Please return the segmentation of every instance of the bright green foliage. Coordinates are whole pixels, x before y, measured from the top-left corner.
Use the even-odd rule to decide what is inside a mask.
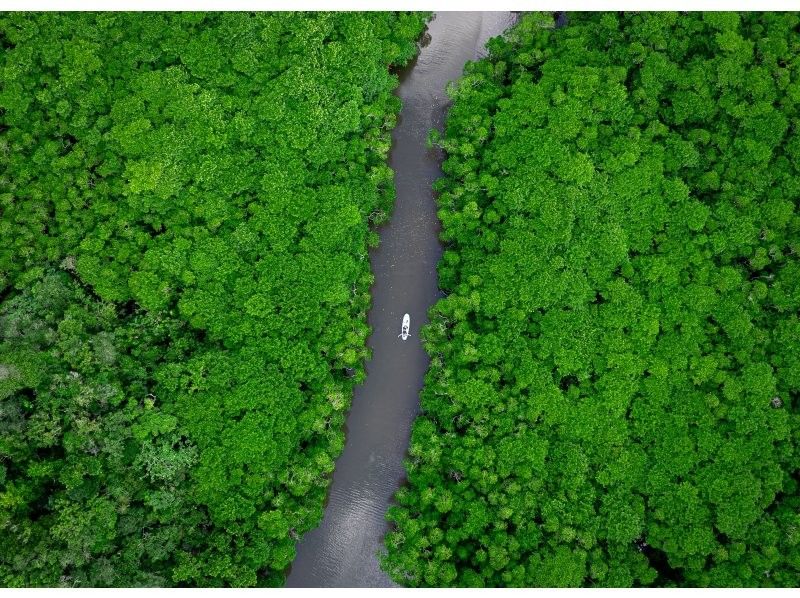
[[[390,209],[395,195],[386,159],[399,102],[392,92],[398,81],[392,69],[413,57],[424,16],[404,13],[10,14],[0,15],[0,173],[0,546],[0,585],[280,585],[298,537],[318,523],[333,461],[343,447],[343,423],[354,383],[362,379],[371,277],[367,255],[370,224]]]
[[[796,14],[572,14],[568,27],[557,29],[541,15],[526,15],[505,40],[492,41],[490,58],[471,64],[452,94],[454,102],[441,143],[448,154],[439,188],[445,253],[439,268],[442,286],[451,292],[434,307],[424,337],[432,358],[407,462],[410,486],[398,492],[384,566],[397,581],[407,585],[506,586],[800,586],[800,460],[798,406],[800,399],[800,214],[800,17]]]

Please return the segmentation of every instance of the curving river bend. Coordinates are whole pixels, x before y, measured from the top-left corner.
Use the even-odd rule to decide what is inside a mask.
[[[403,102],[399,122],[393,132],[390,165],[394,171],[397,197],[390,223],[380,229],[381,245],[369,254],[374,275],[373,304],[367,319],[373,331],[368,342],[373,351],[365,384],[356,389],[347,422],[347,440],[343,453],[337,461],[322,524],[301,539],[286,585],[290,587],[382,587],[395,585],[379,567],[378,556],[387,527],[385,513],[405,477],[403,462],[408,444],[411,425],[419,407],[418,397],[429,362],[418,337],[420,326],[427,323],[427,310],[440,297],[436,269],[442,250],[438,240],[439,226],[431,184],[441,176],[439,152],[426,149],[428,130],[442,127],[448,103],[445,91],[447,83],[460,77],[465,63],[483,56],[485,41],[500,34],[511,25],[515,17],[509,12],[438,12],[428,24],[429,44],[422,48],[417,58],[402,72],[397,93]],[[404,312],[411,315],[411,336],[405,343],[397,337]]]

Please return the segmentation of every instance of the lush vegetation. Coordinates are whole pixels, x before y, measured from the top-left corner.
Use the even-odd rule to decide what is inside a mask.
[[[800,260],[800,16],[796,14],[571,14],[566,28],[553,28],[552,16],[526,15],[506,40],[492,41],[490,58],[471,64],[452,94],[454,103],[440,144],[448,154],[439,188],[445,252],[439,271],[447,296],[434,307],[424,338],[432,358],[407,462],[409,485],[398,493],[384,567],[403,585],[518,586],[800,586],[800,421]]]
[[[367,247],[378,240],[369,225],[382,221],[393,200],[392,174],[385,161],[399,102],[391,93],[398,80],[392,69],[413,57],[424,18],[416,13],[246,14],[7,13],[0,16],[0,239],[0,586],[280,585],[298,537],[320,521],[328,475],[343,444],[342,426],[354,383],[362,378],[370,281]]]

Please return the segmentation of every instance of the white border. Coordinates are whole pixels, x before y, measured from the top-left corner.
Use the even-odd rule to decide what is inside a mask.
[[[363,598],[386,597],[390,598],[432,596],[451,598],[485,598],[490,595],[512,598],[719,598],[787,598],[796,594],[796,589],[717,588],[705,589],[692,588],[684,589],[650,588],[602,589],[595,588],[575,589],[521,588],[517,589],[446,589],[434,588],[424,589],[390,588],[332,588],[318,589],[288,588],[266,589],[257,588],[239,589],[198,589],[192,588],[166,589],[162,588],[118,589],[0,589],[0,597],[11,596],[29,596],[53,598],[103,597],[140,598],[218,598],[234,595],[244,598],[296,598],[300,597],[327,598]]]
[[[480,11],[489,9],[494,10],[539,11],[568,10],[574,11],[585,10],[673,10],[798,11],[800,4],[795,0],[697,0],[692,2],[672,0],[522,0],[226,0],[0,0],[0,11],[17,10],[46,10],[50,11],[81,10],[100,11],[107,10],[157,11],[172,10],[238,10],[257,11],[280,10],[462,10]]]

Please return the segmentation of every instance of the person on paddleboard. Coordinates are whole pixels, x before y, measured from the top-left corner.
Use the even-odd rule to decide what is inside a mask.
[[[403,317],[401,329],[401,333],[397,336],[405,341],[410,335],[410,316],[406,313]]]

